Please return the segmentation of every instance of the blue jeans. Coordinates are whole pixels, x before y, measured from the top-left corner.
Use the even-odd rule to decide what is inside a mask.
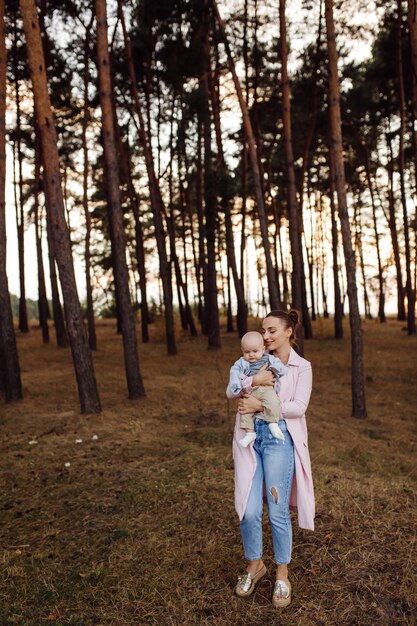
[[[245,556],[249,560],[257,560],[262,558],[262,526],[263,504],[263,487],[265,483],[269,519],[272,530],[272,534],[275,563],[280,564],[287,564],[291,561],[292,539],[292,531],[289,507],[289,503],[294,473],[294,448],[292,438],[288,431],[285,420],[280,420],[279,425],[285,437],[284,442],[273,437],[269,429],[268,423],[259,418],[255,418],[255,424],[256,440],[254,444],[257,465],[244,517],[240,524]]]

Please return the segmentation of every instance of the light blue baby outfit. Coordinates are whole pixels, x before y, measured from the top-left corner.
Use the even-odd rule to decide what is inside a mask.
[[[243,387],[242,382],[242,377],[255,375],[266,364],[268,364],[268,370],[270,370],[279,378],[287,373],[288,367],[284,365],[280,359],[271,354],[265,353],[260,359],[253,363],[250,363],[242,357],[237,360],[231,368],[230,372],[229,387],[232,393],[236,395],[241,392]]]

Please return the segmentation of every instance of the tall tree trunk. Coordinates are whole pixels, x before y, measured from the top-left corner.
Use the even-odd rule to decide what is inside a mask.
[[[396,223],[396,213],[394,189],[394,159],[390,131],[386,135],[386,140],[389,152],[389,156],[387,165],[388,181],[388,198],[389,216],[388,223],[390,231],[393,252],[397,279],[397,321],[406,321],[405,301],[404,303],[405,296],[404,291],[400,253],[397,228]]]
[[[355,225],[355,249],[359,259],[359,267],[361,272],[363,285],[364,306],[365,316],[366,319],[372,319],[370,303],[368,294],[366,273],[362,241],[363,237],[362,220],[360,203],[358,198],[355,207],[354,221]]]
[[[239,336],[242,337],[247,331],[247,305],[246,307],[243,279],[243,274],[239,278],[234,244],[233,231],[230,202],[227,196],[226,181],[225,179],[223,186],[222,209],[225,216],[226,244],[226,254],[228,263],[228,267],[231,271],[236,294],[237,304],[237,323]],[[218,156],[218,168],[221,176],[225,178],[228,174],[228,170],[224,154],[221,132],[220,111],[219,84],[217,79],[219,70],[217,59],[216,68],[216,76],[211,75],[210,88],[213,114]],[[228,289],[229,290],[230,284],[230,274],[228,269]],[[229,291],[228,299],[229,306],[231,306],[231,298]],[[227,326],[230,328],[229,321]]]
[[[19,301],[19,316],[18,327],[21,332],[29,332],[25,291],[25,274],[24,235],[24,211],[23,202],[22,179],[22,166],[21,161],[19,164],[19,158],[22,159],[21,151],[17,141],[13,140],[13,182],[15,210],[15,219],[17,235],[18,251],[19,279],[19,288],[20,292]],[[16,168],[16,162],[18,165]]]
[[[212,0],[219,31],[224,45],[227,56],[229,69],[232,75],[242,115],[244,131],[248,145],[249,158],[251,166],[254,185],[256,203],[259,217],[261,233],[265,259],[270,305],[271,309],[278,309],[281,304],[279,300],[278,286],[276,280],[276,276],[272,261],[265,204],[262,188],[262,182],[259,168],[258,157],[255,139],[247,105],[245,101],[239,79],[236,72],[235,65],[228,40],[226,36],[224,25],[217,6],[216,0]]]
[[[127,131],[125,139],[122,138],[117,116],[116,103],[114,96],[113,82],[112,81],[112,97],[115,139],[117,146],[117,150],[120,160],[120,175],[121,179],[127,186],[127,190],[134,218],[135,224],[136,254],[137,265],[141,295],[141,302],[140,306],[141,314],[141,321],[142,341],[145,343],[149,341],[149,333],[148,326],[150,318],[147,300],[147,284],[145,258],[144,238],[143,229],[140,217],[140,205],[138,196],[133,182],[132,171],[131,155],[129,143],[129,132]],[[122,328],[118,316],[118,328]],[[111,77],[113,81],[113,69],[111,71]],[[114,67],[112,61],[110,66]]]
[[[52,308],[57,346],[61,348],[66,348],[69,344],[69,340],[65,324],[64,316],[60,300],[56,267],[53,236],[51,221],[51,215],[50,204],[47,189],[47,183],[45,173],[45,169],[43,166],[43,184],[45,197],[47,236],[49,271],[51,286]]]
[[[166,250],[166,235],[163,220],[164,207],[158,181],[156,177],[150,141],[150,119],[148,115],[148,133],[146,129],[137,84],[136,74],[132,57],[131,46],[126,27],[122,2],[118,0],[118,13],[122,26],[126,59],[129,71],[131,92],[139,122],[139,138],[144,154],[149,183],[150,198],[155,227],[155,234],[159,259],[161,277],[163,288],[163,299],[165,312],[166,337],[168,354],[175,355],[177,351],[175,341],[171,269]]]
[[[6,38],[4,14],[5,8],[5,0],[0,0],[0,358],[1,362],[0,373],[0,389],[4,391],[6,401],[14,401],[22,398],[22,387],[20,375],[20,368],[15,336],[6,269],[6,228],[5,205],[6,173],[6,130],[5,126],[6,108],[6,87],[7,65]]]
[[[229,264],[227,267],[227,292],[228,296],[227,301],[227,333],[234,332],[233,319],[232,310],[231,291],[230,268]]]
[[[183,302],[183,282],[181,273],[181,269],[176,249],[176,236],[174,200],[174,186],[173,175],[174,153],[174,119],[176,106],[175,105],[176,95],[174,95],[171,107],[170,122],[170,137],[169,141],[170,159],[168,167],[169,212],[166,212],[165,216],[170,246],[170,258],[174,268],[177,292],[178,306],[182,330],[186,331],[188,327],[188,323],[187,319],[185,306]],[[179,164],[178,171],[179,173]]]
[[[41,211],[39,201],[39,185],[41,174],[40,152],[38,146],[37,130],[35,124],[35,173],[34,206],[33,212],[34,212],[35,231],[37,259],[38,281],[38,303],[39,321],[42,333],[44,343],[49,343],[49,329],[48,325],[49,309],[47,300],[45,278],[43,258],[42,245]]]
[[[19,302],[19,330],[25,333],[29,332],[29,328],[26,301],[25,276],[25,240],[24,236],[25,226],[24,199],[23,186],[23,156],[21,144],[21,115],[19,79],[19,70],[17,44],[17,35],[16,12],[14,16],[13,39],[13,60],[15,99],[16,113],[16,132],[14,145],[16,152],[18,167],[18,180],[14,179],[16,206],[16,224],[18,240],[19,276],[20,295]],[[17,192],[16,183],[18,186],[18,194]],[[16,173],[14,165],[14,174]]]
[[[416,184],[417,189],[417,0],[408,0],[408,19],[411,59],[412,81],[412,113],[413,127],[412,131],[413,135],[414,161]],[[415,268],[417,267],[417,263],[415,263]]]
[[[304,190],[306,174],[309,169],[309,165],[311,145],[316,127],[317,123],[318,101],[318,81],[319,75],[320,57],[322,30],[322,12],[323,0],[319,0],[319,21],[314,62],[312,77],[312,86],[309,100],[310,116],[310,120],[307,132],[304,141],[299,191],[300,197],[300,211],[302,212],[304,201]]]
[[[322,28],[322,12],[323,0],[319,1],[319,21],[314,64],[312,75],[312,85],[310,97],[310,120],[304,142],[299,188],[299,214],[302,225],[305,187],[305,180],[307,172],[309,172],[311,146],[317,123],[318,101],[318,84]],[[311,240],[311,250],[308,269],[309,269],[310,292],[311,304],[311,318],[314,322],[316,316],[313,277],[313,240]],[[306,338],[310,338],[312,331],[311,323],[305,327],[305,332]],[[305,295],[302,302],[307,309],[306,297]],[[304,289],[303,294],[306,294],[305,277],[304,278]],[[307,248],[307,241],[305,240],[306,250]],[[301,250],[301,259],[302,257],[302,248]],[[307,250],[307,257],[309,255]]]
[[[42,168],[41,178],[44,195],[46,218],[47,239],[48,253],[49,272],[51,287],[52,307],[54,324],[56,341],[59,348],[66,348],[69,344],[69,340],[65,324],[64,316],[60,300],[55,256],[50,212],[50,203],[47,191],[47,178],[44,174],[45,170],[45,165],[42,150],[42,143],[40,135],[40,130],[36,121],[36,110],[34,111],[35,125],[35,150],[38,156],[39,164]],[[39,22],[46,66],[48,65],[48,54],[50,46],[47,32],[45,28],[44,21],[46,9],[46,0],[43,0],[40,5]]]
[[[177,158],[178,162],[178,196],[179,210],[181,221],[184,273],[182,274],[177,254],[178,266],[178,273],[181,283],[181,288],[184,298],[185,318],[188,329],[189,328],[191,336],[196,336],[198,335],[189,299],[187,263],[186,227],[185,220],[185,201],[186,192],[184,188],[182,176],[182,168],[183,158],[186,162],[184,155],[186,151],[183,139],[179,137],[178,142]],[[182,107],[182,100],[181,102],[181,109]]]
[[[138,195],[135,188],[132,175],[132,167],[130,155],[130,148],[128,142],[128,137],[125,144],[121,139],[119,150],[121,154],[121,162],[125,170],[125,176],[127,183],[127,187],[135,222],[136,254],[141,295],[140,311],[141,309],[141,323],[142,339],[143,343],[149,342],[149,312],[147,300],[147,283],[145,257],[144,236],[140,213],[140,207]]]
[[[247,208],[247,148],[245,136],[243,136],[242,145],[242,163],[241,167],[242,171],[242,195],[241,218],[240,250],[240,277],[245,290],[245,262],[246,240],[246,230]]]
[[[332,246],[332,262],[333,274],[334,296],[334,333],[336,339],[343,339],[343,308],[339,278],[339,264],[338,260],[339,240],[337,226],[335,195],[335,181],[333,163],[333,159],[329,156],[330,174],[330,179],[329,183],[330,191],[331,230]]]
[[[183,302],[183,282],[181,273],[181,269],[176,249],[175,221],[175,217],[173,193],[173,173],[172,168],[173,158],[173,154],[170,162],[168,179],[169,193],[169,212],[166,216],[166,221],[170,245],[170,257],[174,267],[175,278],[177,291],[178,306],[182,330],[186,331],[188,327],[188,323],[186,314],[185,305]]]
[[[198,226],[198,279],[201,285],[202,297],[199,303],[199,308],[198,315],[201,327],[202,333],[207,335],[205,310],[206,306],[205,297],[207,278],[207,271],[206,254],[204,238],[204,218],[203,195],[203,161],[202,157],[203,141],[203,126],[202,116],[200,111],[198,117],[197,158],[196,169],[196,207]]]
[[[68,330],[79,394],[81,412],[100,412],[100,404],[91,356],[88,346],[76,285],[69,233],[66,225],[60,173],[56,131],[47,84],[43,51],[37,11],[34,0],[19,0],[26,39],[29,66],[33,85],[35,108],[42,143],[45,172],[46,191],[49,197],[49,205],[52,231],[54,239],[54,249],[60,274]]]
[[[308,324],[309,313],[304,305],[305,301],[303,297],[303,286],[302,251],[300,234],[302,230],[300,222],[303,218],[300,214],[296,194],[296,187],[292,141],[291,118],[290,87],[287,66],[288,53],[287,44],[285,4],[285,0],[279,0],[280,45],[282,104],[283,133],[286,165],[287,183],[287,195],[289,219],[289,231],[291,247],[292,271],[292,304],[301,314],[303,323]],[[302,357],[304,353],[301,325],[300,330],[297,334],[297,350]]]
[[[188,248],[186,238],[186,209],[185,205],[186,201],[185,198],[187,191],[181,201],[182,236],[183,259],[184,269],[184,282],[183,284],[187,319],[190,330],[191,336],[199,336],[195,325],[193,312],[190,302],[188,268],[188,260],[187,256],[188,252]]]
[[[313,225],[313,207],[309,201],[310,223],[310,244],[307,243],[307,239],[305,236],[305,245],[307,256],[308,263],[309,281],[310,294],[311,306],[311,317],[312,321],[316,321],[316,300],[314,294],[314,273],[315,259],[317,262],[317,255],[315,255],[315,243],[314,245],[315,235]]]
[[[242,193],[241,220],[240,251],[240,276],[245,292],[245,261],[246,239],[246,225],[247,203],[247,174],[248,162],[246,134],[242,128],[242,154],[241,158],[242,180]],[[243,37],[243,55],[245,79],[245,103],[247,108],[249,108],[249,74],[248,51],[248,0],[244,0],[244,14]]]
[[[117,303],[120,316],[123,341],[125,367],[129,398],[136,399],[143,396],[145,392],[139,366],[134,314],[130,299],[128,270],[126,258],[126,243],[123,219],[123,213],[120,199],[119,172],[115,137],[109,52],[108,43],[106,0],[95,0],[95,7],[97,30],[97,47],[101,110],[102,110],[102,131],[104,155],[106,166],[107,190],[110,217],[114,246],[112,251]]]
[[[82,140],[83,162],[83,207],[86,224],[85,247],[85,276],[87,311],[88,334],[90,350],[97,350],[97,342],[94,317],[93,298],[91,279],[91,254],[90,250],[91,232],[91,218],[89,210],[88,195],[88,187],[89,167],[87,137],[87,130],[90,119],[88,89],[90,78],[89,66],[91,30],[93,23],[93,14],[90,22],[86,29],[84,47],[84,64],[83,79],[84,101],[82,123]]]
[[[208,340],[208,349],[214,349],[219,348],[221,344],[220,339],[219,308],[218,310],[217,291],[216,250],[215,251],[216,237],[217,213],[216,180],[213,164],[211,125],[210,96],[208,76],[211,71],[209,27],[210,0],[204,0],[204,12],[202,24],[202,34],[204,50],[204,58],[203,73],[199,80],[202,97],[201,103],[204,141],[204,197],[205,219],[205,234],[207,257],[207,278],[205,288],[205,323]]]
[[[195,272],[195,283],[197,294],[197,316],[201,325],[203,307],[202,300],[201,279],[201,275],[199,259],[197,253],[197,245],[196,241],[194,223],[191,203],[189,186],[188,185],[185,197],[185,203],[190,225],[190,231],[192,252]],[[186,258],[184,253],[184,259]],[[185,242],[184,247],[185,249]]]
[[[380,238],[378,230],[378,224],[374,188],[371,173],[368,150],[366,144],[361,141],[361,144],[364,155],[365,168],[369,191],[370,192],[375,240],[377,259],[378,272],[379,294],[378,314],[379,320],[382,323],[386,322],[385,307],[384,280],[380,246]]]
[[[281,231],[281,224],[282,212],[280,208],[278,198],[274,203],[274,215],[276,227],[276,238],[278,239],[280,260],[282,271],[282,286],[283,284],[282,293],[283,293],[282,300],[283,304],[288,304],[290,300],[289,287],[288,283],[287,274],[286,263],[284,259],[282,240]]]
[[[325,0],[325,15],[326,19],[329,85],[328,84],[331,140],[331,157],[334,163],[335,186],[337,191],[339,215],[340,220],[347,276],[351,334],[352,378],[352,413],[354,417],[363,418],[367,416],[365,396],[365,388],[361,321],[359,311],[355,271],[355,257],[352,245],[347,202],[342,140],[340,101],[340,91],[338,73],[338,62],[333,13],[333,0]]]
[[[402,46],[402,0],[397,0],[397,13],[396,54],[396,64],[398,80],[400,126],[399,133],[399,143],[398,166],[400,178],[401,199],[403,210],[404,238],[405,242],[406,282],[405,290],[407,297],[407,329],[408,335],[412,335],[416,334],[415,312],[415,301],[416,295],[413,289],[411,271],[411,257],[407,203],[405,187],[405,167],[404,140],[406,120],[406,108],[403,71]]]

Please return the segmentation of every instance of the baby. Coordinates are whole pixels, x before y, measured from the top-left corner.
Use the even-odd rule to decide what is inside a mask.
[[[236,361],[230,371],[229,388],[236,395],[243,392],[250,393],[262,402],[264,412],[262,418],[269,423],[269,428],[273,436],[283,441],[284,436],[278,425],[281,413],[281,405],[273,386],[260,386],[253,388],[245,388],[241,381],[246,377],[255,375],[266,363],[276,377],[280,377],[287,373],[288,369],[279,358],[265,352],[263,337],[259,332],[251,331],[244,335],[241,342],[243,357]],[[239,442],[242,447],[246,447],[257,438],[254,429],[254,413],[240,415],[240,425],[247,433]]]

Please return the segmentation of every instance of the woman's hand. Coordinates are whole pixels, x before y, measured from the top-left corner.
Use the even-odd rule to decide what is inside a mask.
[[[238,410],[240,414],[243,414],[261,412],[263,409],[262,402],[256,398],[249,394],[245,394],[243,397],[239,398],[238,403]]]
[[[252,386],[274,386],[275,378],[273,374],[270,370],[267,370],[268,364],[266,363],[253,377]]]

